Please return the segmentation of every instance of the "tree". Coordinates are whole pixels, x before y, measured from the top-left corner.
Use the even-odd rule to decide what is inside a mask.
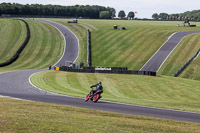
[[[131,12],[128,13],[128,19],[133,20],[135,16],[135,13],[131,11]]]
[[[159,15],[156,13],[155,12],[152,16],[153,19],[158,20],[159,19]]]
[[[118,17],[122,19],[123,18],[126,16],[125,12],[122,10],[121,10],[118,15]]]
[[[160,19],[161,17],[161,20],[166,20],[168,16],[168,14],[166,13],[160,13],[159,16]]]
[[[13,4],[9,3],[0,3],[0,15],[4,14],[15,15],[34,15],[53,16],[58,16],[77,17],[81,17],[98,19],[101,11],[108,11],[109,13],[110,18],[115,16],[115,9],[110,7],[106,7],[94,5],[93,6],[87,5],[81,5],[69,6],[51,5],[32,4],[31,5],[27,4],[25,5],[14,3]]]
[[[112,18],[116,17],[115,13],[116,15],[116,10],[114,8],[108,7],[107,6],[107,11],[109,11],[111,16],[111,18]]]
[[[99,16],[100,16],[101,19],[110,19],[111,17],[110,12],[108,11],[101,11]]]

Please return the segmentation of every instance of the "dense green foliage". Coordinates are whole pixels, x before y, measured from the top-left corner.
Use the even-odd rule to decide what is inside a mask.
[[[183,13],[170,14],[164,13],[160,13],[159,15],[156,13],[153,14],[152,17],[154,19],[168,20],[181,21],[185,20],[186,18],[190,20],[196,21],[200,21],[200,10],[194,10],[192,11],[187,11]]]
[[[133,20],[135,16],[135,14],[132,10],[131,12],[129,12],[127,17],[129,17],[127,18]]]
[[[179,78],[174,78],[165,76],[157,77],[146,76],[130,75],[120,74],[122,75],[112,74],[94,74],[74,73],[64,72],[48,71],[44,71],[46,72],[41,72],[32,76],[31,81],[38,87],[42,89],[56,93],[73,96],[80,97],[85,97],[89,93],[90,89],[89,87],[93,84],[95,84],[99,81],[102,81],[104,89],[104,91],[102,99],[108,101],[112,101],[137,105],[156,107],[188,111],[200,112],[200,99],[199,101],[200,93],[200,88],[199,90],[200,82],[198,81]]]
[[[103,19],[110,19],[111,17],[109,12],[107,11],[101,11],[100,14],[100,18]]]
[[[155,12],[152,16],[153,19],[158,20],[159,19],[159,15],[156,13]]]
[[[50,16],[60,16],[71,17],[75,17],[94,18],[99,18],[99,15],[101,11],[108,11],[110,15],[110,19],[111,17],[115,17],[115,10],[114,8],[99,6],[96,5],[92,6],[88,5],[84,6],[85,5],[66,6],[54,5],[48,5],[34,4],[28,5],[30,4],[25,5],[14,3],[13,4],[9,3],[1,3],[0,6],[0,16],[1,14],[20,15],[31,15]]]
[[[119,10],[118,17],[122,19],[123,18],[127,15],[125,14],[124,10],[121,10],[120,12]]]
[[[0,50],[0,63],[2,63],[9,60],[16,52],[17,51],[24,41],[27,33],[25,24],[22,21],[13,19],[0,19],[0,38],[0,45],[1,49]]]

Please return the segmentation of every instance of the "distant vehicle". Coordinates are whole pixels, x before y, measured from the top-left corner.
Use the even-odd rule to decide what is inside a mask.
[[[68,23],[78,23],[78,20],[75,19],[71,21],[68,21]]]

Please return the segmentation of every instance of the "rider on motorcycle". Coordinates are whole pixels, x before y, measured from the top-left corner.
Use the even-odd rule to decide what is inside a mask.
[[[99,91],[103,91],[103,87],[101,82],[99,81],[97,84],[90,86],[91,87],[89,88],[96,87],[96,89],[92,89],[90,92],[90,96],[92,96],[95,92]]]

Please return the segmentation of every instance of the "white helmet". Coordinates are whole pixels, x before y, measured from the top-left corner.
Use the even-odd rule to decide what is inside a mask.
[[[101,81],[98,81],[98,84],[102,84]]]

